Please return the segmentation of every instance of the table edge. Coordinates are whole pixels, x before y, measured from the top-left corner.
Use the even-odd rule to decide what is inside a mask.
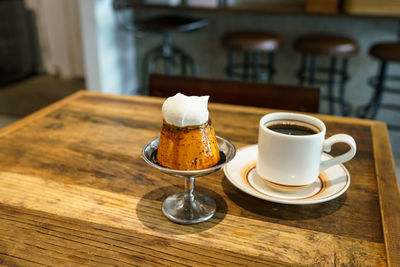
[[[385,245],[388,266],[400,266],[400,206],[397,204],[400,203],[400,191],[398,181],[396,175],[395,166],[387,128],[386,124],[383,122],[375,122],[371,128],[375,167],[381,216],[382,227]]]

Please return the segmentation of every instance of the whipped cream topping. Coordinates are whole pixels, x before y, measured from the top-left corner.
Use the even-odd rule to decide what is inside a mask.
[[[174,96],[167,98],[163,104],[162,109],[163,118],[166,122],[175,126],[181,127],[197,125],[200,125],[207,122],[209,118],[209,114],[207,106],[208,104],[209,96],[187,96],[179,93]]]

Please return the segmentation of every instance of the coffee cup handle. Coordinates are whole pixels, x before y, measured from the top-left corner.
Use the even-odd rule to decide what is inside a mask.
[[[328,160],[322,161],[320,164],[320,171],[322,171],[334,165],[338,164],[343,163],[352,159],[356,153],[356,143],[354,139],[350,135],[344,134],[337,134],[332,136],[325,140],[324,139],[323,147],[323,151],[330,153],[332,145],[336,143],[345,143],[349,145],[350,149],[345,153]]]

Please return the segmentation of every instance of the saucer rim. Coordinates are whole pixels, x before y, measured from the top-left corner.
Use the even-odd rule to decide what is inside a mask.
[[[318,178],[320,186],[316,189],[318,190],[312,194],[303,196],[299,196],[294,198],[289,195],[291,193],[297,193],[293,191],[289,193],[290,192],[279,191],[282,195],[282,197],[275,195],[264,193],[263,190],[255,186],[254,179],[256,179],[260,181],[263,179],[256,174],[256,177],[251,178],[250,175],[251,172],[255,172],[255,166],[253,166],[250,170],[246,172],[246,177],[241,178],[245,178],[252,188],[254,190],[264,195],[276,198],[276,199],[289,200],[293,201],[294,200],[301,200],[316,199],[320,199],[318,198],[313,198],[317,196],[322,192],[326,190],[326,185],[330,183],[323,180],[327,180],[325,179],[324,179],[319,176]],[[289,198],[285,198],[284,196],[285,195]],[[306,188],[305,188],[301,190],[308,189]],[[324,175],[322,176],[326,176],[328,175]],[[347,178],[346,181],[347,183]]]
[[[229,165],[235,163],[234,161],[236,157],[240,156],[240,155],[244,150],[257,149],[257,144],[252,144],[254,145],[249,145],[239,148],[234,159],[223,167],[223,170],[226,178],[237,188],[243,192],[255,197],[268,201],[276,203],[284,204],[297,205],[306,205],[322,203],[329,201],[338,197],[345,193],[349,187],[351,182],[350,174],[347,169],[343,164],[338,164],[344,172],[346,179],[346,184],[335,192],[325,197],[314,199],[289,199],[277,198],[273,196],[259,192],[253,188],[237,181],[233,176],[228,170]],[[246,159],[244,165],[239,167],[241,171],[245,166],[246,168],[246,164],[257,159]],[[326,153],[321,153],[325,156],[332,157]]]

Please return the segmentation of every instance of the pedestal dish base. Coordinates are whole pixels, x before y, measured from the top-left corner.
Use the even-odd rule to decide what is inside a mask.
[[[208,220],[214,216],[216,209],[216,204],[214,200],[207,196],[200,193],[194,192],[189,196],[184,192],[172,195],[166,198],[163,204],[162,211],[165,216],[170,220],[177,223],[186,224],[193,224],[203,222]]]

